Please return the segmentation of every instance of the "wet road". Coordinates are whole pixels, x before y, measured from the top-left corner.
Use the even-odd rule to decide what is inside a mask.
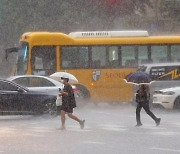
[[[65,154],[95,154],[93,153],[102,154],[165,154],[174,153],[172,154],[180,153],[180,112],[172,112],[160,110],[152,110],[157,116],[163,118],[160,126],[156,128],[154,121],[142,110],[142,118],[143,126],[139,128],[135,127],[135,107],[128,105],[109,105],[105,104],[95,105],[90,104],[85,106],[77,108],[74,113],[78,116],[86,119],[85,129],[81,130],[78,124],[67,117],[66,130],[59,130],[60,126],[60,117],[55,117],[41,116],[37,117],[31,116],[0,116],[0,153],[7,154],[13,153],[14,154],[41,154],[39,153],[48,154],[54,154],[58,153]]]

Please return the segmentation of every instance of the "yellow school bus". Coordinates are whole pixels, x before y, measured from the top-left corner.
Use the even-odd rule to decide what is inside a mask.
[[[147,31],[94,31],[92,32],[73,32],[67,35],[67,34],[56,32],[30,32],[22,34],[20,41],[20,46],[18,49],[18,53],[16,71],[16,75],[28,74],[43,75],[48,76],[55,72],[62,71],[68,72],[76,76],[79,82],[76,86],[79,91],[84,98],[89,98],[94,101],[123,102],[131,101],[132,95],[131,85],[125,83],[123,79],[128,73],[135,71],[140,64],[146,63],[173,62],[180,61],[180,36],[149,36]]]

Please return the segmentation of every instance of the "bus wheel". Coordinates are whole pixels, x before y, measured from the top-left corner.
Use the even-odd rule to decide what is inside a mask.
[[[175,99],[174,106],[175,111],[176,110],[180,110],[180,96],[179,96]]]
[[[77,92],[75,92],[75,98],[79,101],[86,101],[90,99],[90,93],[89,92],[84,86],[80,85],[75,85],[77,89]]]

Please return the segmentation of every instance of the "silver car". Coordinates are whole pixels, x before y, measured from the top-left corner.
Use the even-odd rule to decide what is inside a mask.
[[[59,88],[63,89],[63,85],[62,83],[50,78],[45,76],[31,75],[22,75],[18,76],[13,76],[8,78],[7,80],[12,81],[31,90],[36,91],[44,92],[52,95],[57,95],[58,93]],[[75,91],[75,86],[73,86],[73,90]]]

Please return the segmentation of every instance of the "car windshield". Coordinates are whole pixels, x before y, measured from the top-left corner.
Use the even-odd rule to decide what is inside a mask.
[[[28,49],[28,43],[24,42],[21,42],[20,47],[18,50],[17,64],[17,68],[16,73],[18,75],[22,75],[26,73],[27,69],[27,63]]]

